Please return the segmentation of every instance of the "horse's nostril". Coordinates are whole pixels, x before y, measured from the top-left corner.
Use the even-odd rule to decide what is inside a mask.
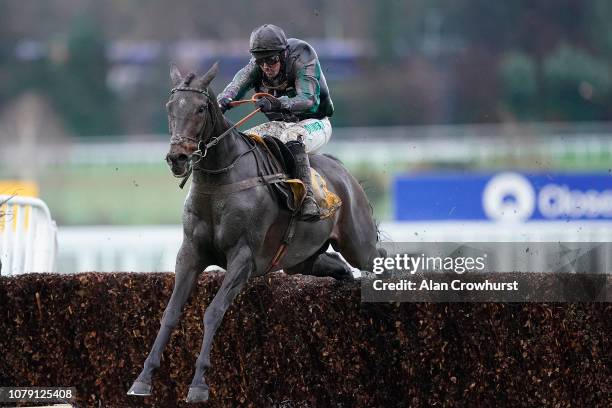
[[[166,155],[166,160],[168,164],[177,164],[181,165],[188,161],[189,158],[187,154],[182,153],[178,154],[174,153],[170,153]]]

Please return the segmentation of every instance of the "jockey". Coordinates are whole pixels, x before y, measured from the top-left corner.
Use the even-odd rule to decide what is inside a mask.
[[[292,38],[287,39],[283,30],[273,24],[266,24],[255,29],[250,35],[250,52],[252,56],[248,64],[239,71],[218,97],[218,102],[223,112],[231,108],[230,102],[241,98],[249,89],[270,94],[274,96],[259,99],[256,104],[270,121],[244,131],[248,134],[267,135],[275,136],[284,142],[292,152],[296,161],[296,177],[302,180],[307,190],[302,207],[302,217],[306,219],[318,219],[319,209],[313,196],[310,177],[310,165],[307,153],[317,153],[330,139],[332,130],[329,118],[334,110],[327,85],[316,52],[307,42]]]

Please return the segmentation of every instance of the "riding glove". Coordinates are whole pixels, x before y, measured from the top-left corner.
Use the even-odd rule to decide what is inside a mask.
[[[281,103],[279,99],[273,96],[266,96],[261,98],[256,101],[255,105],[260,108],[262,113],[271,112],[279,112],[281,109]]]
[[[232,101],[232,99],[228,97],[223,97],[218,100],[218,102],[219,106],[222,112],[224,113],[232,107],[230,104]]]

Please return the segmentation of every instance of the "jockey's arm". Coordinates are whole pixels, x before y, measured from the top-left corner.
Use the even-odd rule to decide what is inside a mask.
[[[237,72],[232,80],[218,96],[217,100],[227,97],[233,100],[237,100],[243,97],[246,92],[254,87],[254,81],[255,73],[257,66],[252,58],[247,65]]]
[[[313,113],[317,111],[320,101],[320,85],[319,81],[321,70],[318,60],[314,59],[298,68],[295,79],[295,85],[296,97],[283,96],[279,98],[282,108],[296,114],[303,113]]]

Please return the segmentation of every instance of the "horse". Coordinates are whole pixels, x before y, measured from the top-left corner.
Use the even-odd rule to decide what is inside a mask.
[[[204,334],[200,352],[195,364],[195,373],[188,392],[187,402],[201,402],[209,399],[209,388],[204,376],[211,367],[210,355],[214,336],[226,311],[250,278],[281,269],[288,274],[303,274],[340,279],[353,279],[351,266],[371,272],[374,259],[385,252],[377,247],[378,232],[367,197],[361,186],[336,158],[324,155],[310,155],[311,166],[325,179],[330,190],[340,197],[342,204],[333,216],[314,222],[294,221],[293,237],[281,259],[277,255],[291,218],[289,210],[280,205],[267,183],[262,183],[260,164],[268,153],[250,138],[237,130],[225,119],[210,85],[219,68],[216,62],[204,75],[190,73],[183,76],[175,64],[171,64],[170,77],[173,89],[166,107],[171,138],[166,160],[174,176],[184,178],[192,172],[193,177],[183,210],[183,240],[177,256],[173,291],[163,314],[161,326],[142,370],[127,395],[150,396],[153,371],[160,366],[161,355],[200,273],[213,264],[226,270],[221,286],[203,314]],[[342,257],[326,251],[330,244]]]

